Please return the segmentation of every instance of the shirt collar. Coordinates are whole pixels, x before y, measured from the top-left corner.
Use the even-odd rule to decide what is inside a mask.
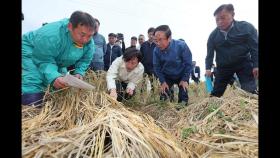
[[[234,24],[234,20],[233,20],[231,25],[229,29],[226,31],[224,31],[220,29],[220,32],[225,33],[227,33],[233,28]]]
[[[171,39],[167,48],[163,50],[159,50],[162,52],[167,52],[171,49],[172,45],[174,42],[174,41],[175,40]]]

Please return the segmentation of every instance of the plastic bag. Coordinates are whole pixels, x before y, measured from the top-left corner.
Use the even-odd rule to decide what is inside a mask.
[[[63,79],[66,83],[69,86],[82,89],[90,90],[95,89],[95,87],[88,83],[69,74],[66,74]]]
[[[205,83],[207,92],[210,93],[212,92],[213,88],[212,82],[210,77],[206,76],[205,79]]]

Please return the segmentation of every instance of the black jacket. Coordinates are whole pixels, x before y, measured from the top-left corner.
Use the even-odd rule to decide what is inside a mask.
[[[156,46],[156,44],[154,42],[150,44],[148,41],[145,41],[141,46],[140,51],[142,55],[142,61],[141,61],[144,67],[144,72],[150,75],[154,74],[153,67],[153,51]]]
[[[210,34],[207,45],[206,68],[206,70],[210,70],[213,62],[214,52],[215,50],[216,54],[216,61],[217,67],[224,67],[229,68],[242,63],[245,61],[253,62],[253,67],[258,67],[258,38],[257,31],[252,24],[244,21],[233,21],[233,26],[228,32],[226,36],[217,28]]]
[[[121,47],[117,45],[114,45],[112,48],[112,50],[110,45],[108,42],[107,47],[104,57],[104,70],[107,71],[112,63],[116,58],[121,56],[123,54],[122,51]]]
[[[195,67],[196,68],[192,69],[191,74],[192,80],[199,80],[200,78],[200,67],[199,66],[195,66]],[[195,73],[198,73],[198,77],[195,77]]]

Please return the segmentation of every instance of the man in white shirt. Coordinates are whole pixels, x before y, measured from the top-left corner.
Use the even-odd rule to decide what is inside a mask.
[[[124,97],[124,99],[128,99],[135,94],[135,88],[140,81],[142,80],[144,71],[144,66],[139,62],[142,60],[142,56],[140,52],[135,48],[133,49],[129,49],[121,56],[115,59],[109,69],[107,73],[106,79],[107,83],[107,88],[111,96],[119,101],[122,101]]]

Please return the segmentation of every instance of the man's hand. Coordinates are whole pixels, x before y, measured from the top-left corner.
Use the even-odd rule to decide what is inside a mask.
[[[126,94],[127,92],[131,97],[133,94],[133,90],[131,88],[127,88],[126,90]]]
[[[166,90],[165,92],[166,89],[169,90],[169,87],[167,83],[165,82],[161,84],[161,93],[167,95]]]
[[[115,99],[117,99],[117,93],[115,88],[114,88],[110,90],[110,96],[114,98]]]
[[[53,84],[53,86],[57,89],[68,87],[66,86],[68,85],[64,82],[63,77],[60,77],[56,78]]]
[[[185,81],[180,81],[179,86],[183,86],[181,87],[184,89],[185,93],[188,87],[188,83]]]
[[[211,77],[212,72],[210,71],[212,70],[207,70],[206,69],[205,76],[210,77]]]
[[[75,74],[74,76],[79,79],[83,80],[83,76],[82,76],[79,74]]]
[[[256,79],[258,78],[259,73],[257,72],[259,72],[258,68],[253,68],[253,74]]]

